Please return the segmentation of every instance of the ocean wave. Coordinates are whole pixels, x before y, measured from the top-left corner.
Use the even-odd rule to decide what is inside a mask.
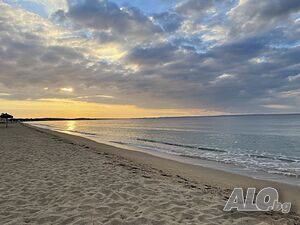
[[[225,150],[220,149],[216,148],[201,147],[197,146],[183,144],[175,143],[160,141],[155,140],[151,139],[137,138],[138,141],[142,141],[145,142],[162,144],[172,146],[187,148],[192,149],[198,149],[200,150],[214,152],[227,153],[227,151]],[[247,154],[247,156],[258,159],[274,160],[278,160],[283,162],[292,163],[296,163],[300,162],[300,159],[293,158],[285,156],[274,156],[262,154]],[[182,155],[186,157],[202,158],[204,157],[192,155]]]
[[[294,163],[299,162],[299,160],[292,158],[285,157],[279,156],[271,156],[259,154],[250,154],[249,156],[256,158],[267,159],[273,160],[277,160],[290,163]]]
[[[269,172],[267,173],[273,174],[286,176],[290,177],[299,178],[300,176],[299,174],[297,174],[290,172],[276,171],[278,170],[274,171],[276,170],[270,170],[266,172]]]
[[[173,143],[161,141],[153,140],[149,139],[145,139],[137,138],[138,141],[142,141],[146,142],[162,144],[172,146],[188,148],[193,149],[199,149],[199,150],[215,152],[225,153],[227,151],[219,149],[215,148],[200,147],[196,146],[189,145],[183,144]]]
[[[89,135],[96,136],[97,134],[96,133],[92,133],[80,131],[74,130],[63,130],[61,131],[67,132],[76,133],[85,135]]]
[[[187,158],[196,159],[205,160],[214,161],[216,160],[212,160],[206,157],[204,157],[196,155],[181,154],[178,154],[178,156]]]

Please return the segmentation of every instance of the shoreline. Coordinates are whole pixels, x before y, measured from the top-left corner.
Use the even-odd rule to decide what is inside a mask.
[[[190,164],[174,160],[169,158],[165,158],[155,154],[148,153],[144,151],[139,151],[118,147],[104,143],[101,143],[84,137],[46,129],[22,123],[22,125],[41,132],[59,137],[76,144],[80,146],[84,146],[88,149],[92,149],[93,151],[116,155],[117,156],[136,163],[150,167],[171,175],[185,178],[202,185],[221,187],[228,192],[231,192],[234,187],[239,187],[246,188],[253,187],[260,189],[267,187],[272,187],[278,190],[281,203],[282,202],[292,202],[292,210],[299,214],[300,214],[300,198],[297,199],[296,196],[299,196],[300,191],[300,187],[284,183],[273,181],[256,179],[251,177],[230,172],[203,166]]]
[[[24,123],[31,126],[42,129],[50,130],[56,132],[72,135],[88,139],[94,141],[98,143],[107,145],[122,149],[133,151],[142,152],[146,154],[183,163],[212,169],[232,174],[244,176],[257,180],[268,181],[295,186],[300,188],[300,180],[298,176],[287,175],[283,174],[274,173],[270,173],[264,170],[252,170],[246,167],[232,163],[227,163],[206,158],[202,158],[197,156],[187,155],[174,154],[167,152],[160,151],[153,148],[145,148],[124,143],[116,141],[105,141],[97,138],[97,134],[91,133],[87,133],[76,131],[72,131],[56,129],[51,129],[52,126],[48,126],[44,124],[38,124]]]
[[[54,132],[64,133],[84,138],[94,141],[100,144],[103,144],[125,150],[140,152],[168,160],[174,161],[185,164],[202,167],[209,169],[220,171],[249,178],[256,180],[275,182],[277,183],[284,184],[300,188],[299,178],[297,177],[279,174],[272,174],[265,171],[254,171],[246,170],[242,167],[234,164],[221,162],[208,159],[196,157],[185,155],[179,155],[157,151],[150,149],[150,150],[124,144],[99,141],[95,139],[75,134],[71,132],[57,131]]]

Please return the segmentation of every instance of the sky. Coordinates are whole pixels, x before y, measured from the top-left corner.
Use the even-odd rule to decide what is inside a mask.
[[[294,0],[155,0],[148,1],[140,0],[0,0],[0,112],[8,112],[18,117],[139,117],[271,113],[291,113],[300,112],[300,1]]]

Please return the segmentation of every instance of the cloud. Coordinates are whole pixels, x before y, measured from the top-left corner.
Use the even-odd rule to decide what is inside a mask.
[[[283,109],[289,109],[294,108],[288,105],[263,105],[263,107],[274,109],[278,109],[282,110]]]
[[[65,0],[2,0],[6,3],[15,6],[23,8],[29,11],[30,12],[35,13],[43,17],[48,18],[50,14],[60,9],[66,9],[67,5],[67,4]]]
[[[183,1],[176,6],[176,11],[180,14],[190,17],[200,17],[211,12],[213,12],[214,8],[214,1],[212,0],[187,0]]]
[[[154,17],[155,22],[159,24],[165,32],[175,32],[180,26],[183,20],[183,18],[179,15],[173,12],[165,12],[158,14],[154,14],[153,19]]]
[[[130,38],[132,38],[137,41],[142,41],[154,38],[162,32],[161,28],[157,26],[146,16],[138,9],[133,7],[120,7],[112,1],[91,0],[68,0],[68,11],[59,10],[53,15],[54,19],[60,22],[68,22],[73,25],[75,29],[86,29],[88,28],[92,29],[96,32],[107,32],[113,36],[117,36],[124,41]]]
[[[76,48],[74,42],[63,41],[62,45],[57,45],[55,39],[64,33],[59,32],[49,24],[33,15],[27,13],[21,10],[14,11],[13,9],[5,5],[0,5],[1,16],[0,17],[1,24],[0,41],[0,67],[1,65],[0,80],[1,86],[9,93],[14,93],[8,98],[24,99],[31,98],[31,99],[43,97],[45,95],[55,96],[62,95],[56,91],[63,86],[69,86],[70,83],[76,87],[80,86],[81,80],[85,77],[86,79],[85,86],[89,85],[88,79],[95,70],[95,66],[104,70],[109,68],[109,64],[101,62],[94,62],[88,59],[90,54],[86,57],[86,53],[90,53],[89,49]],[[25,24],[14,20],[19,17],[15,15],[22,15],[26,22]],[[40,26],[36,29],[32,29],[37,22]],[[48,87],[49,91],[46,93],[43,91],[44,87]],[[19,92],[15,92],[16,88]],[[50,37],[51,41],[48,41]]]
[[[299,61],[300,55],[300,46],[298,41],[299,25],[297,21],[298,5],[290,1],[276,1],[275,10],[271,11],[271,1],[242,1],[233,9],[233,3],[223,2],[223,12],[215,1],[183,1],[165,12],[151,13],[127,5],[122,8],[113,1],[69,0],[66,8],[56,12],[51,21],[22,9],[13,7],[0,3],[0,98],[15,100],[64,99],[104,104],[133,105],[149,109],[179,109],[192,108],[210,111],[242,113],[269,112],[290,112],[300,107],[299,95],[300,83],[298,77],[300,73]]]
[[[229,17],[232,21],[234,25],[232,31],[233,35],[254,35],[263,32],[267,32],[272,29],[276,26],[281,25],[281,26],[291,22],[289,21],[290,17],[293,13],[299,12],[300,8],[300,2],[292,0],[267,0],[263,1],[257,0],[244,0],[240,1],[238,5],[228,13]]]
[[[135,48],[131,49],[126,58],[129,62],[133,62],[135,64],[147,66],[151,65],[155,65],[167,63],[175,60],[178,48],[168,43],[160,43],[162,44],[158,44],[147,46],[136,46]]]
[[[300,74],[296,74],[298,75],[290,76],[289,75],[288,80],[291,82],[295,81],[300,79]]]

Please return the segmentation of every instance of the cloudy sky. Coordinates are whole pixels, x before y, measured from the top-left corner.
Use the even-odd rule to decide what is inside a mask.
[[[132,117],[155,116],[200,115],[251,113],[283,113],[300,112],[300,0],[148,0],[0,0],[0,111],[8,111],[20,117],[81,117]]]

